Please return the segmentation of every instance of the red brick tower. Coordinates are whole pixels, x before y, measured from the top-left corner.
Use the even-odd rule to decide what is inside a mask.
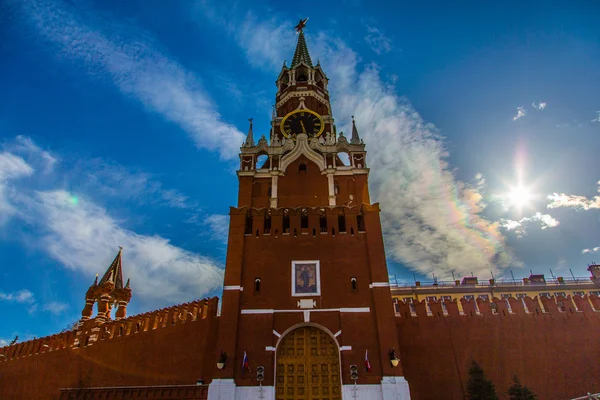
[[[302,21],[297,27],[299,36],[293,59],[289,67],[284,64],[276,82],[278,88],[269,141],[263,136],[255,145],[251,121],[247,139],[241,149],[238,206],[230,209],[230,225],[222,309],[216,352],[223,355],[215,361],[216,374],[209,390],[209,398],[326,399],[352,398],[356,394],[362,399],[409,399],[408,385],[394,351],[399,346],[391,299],[378,204],[370,204],[365,145],[360,138],[354,122],[350,139],[336,132],[330,102],[327,77],[319,64],[313,65],[305,40],[303,29],[306,21]],[[258,164],[260,158],[267,159],[262,165]],[[265,367],[261,378],[259,367]]]

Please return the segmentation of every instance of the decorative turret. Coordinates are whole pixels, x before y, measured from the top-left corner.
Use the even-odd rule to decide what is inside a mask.
[[[248,119],[249,123],[250,123],[248,132],[247,137],[243,145],[243,147],[254,147],[253,130],[253,122],[252,124],[253,119],[251,118]]]
[[[131,291],[129,278],[127,284],[123,287],[122,258],[122,247],[119,247],[119,251],[115,258],[106,271],[98,283],[98,273],[95,280],[86,293],[86,300],[84,308],[82,312],[82,321],[89,320],[92,316],[94,303],[97,303],[98,313],[95,320],[101,323],[105,322],[110,319],[110,311],[115,303],[119,306],[116,315],[116,319],[120,319],[126,317],[126,307],[131,298]]]
[[[352,116],[352,134],[350,142],[350,144],[360,144],[361,142],[356,126],[354,116]]]

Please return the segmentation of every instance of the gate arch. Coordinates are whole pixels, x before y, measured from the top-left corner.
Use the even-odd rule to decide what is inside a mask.
[[[334,339],[328,332],[313,325],[304,325],[289,330],[279,341],[276,352],[275,379],[275,400],[338,400],[342,399],[340,368],[340,355],[338,345]]]

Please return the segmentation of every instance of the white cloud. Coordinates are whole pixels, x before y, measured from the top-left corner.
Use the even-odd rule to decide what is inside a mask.
[[[55,165],[58,161],[51,153],[42,149],[29,137],[22,135],[18,135],[15,139],[15,143],[8,147],[11,152],[19,154],[23,154],[34,159],[36,163],[40,164],[42,170],[47,173],[52,171]]]
[[[544,110],[547,106],[547,104],[546,102],[542,102],[538,103],[533,102],[532,105],[533,108],[540,111]]]
[[[0,300],[19,303],[30,304],[35,303],[35,298],[32,292],[26,289],[24,289],[17,292],[8,293],[0,292]]]
[[[600,111],[596,111],[597,115],[598,116],[590,121],[593,123],[595,123],[600,122]]]
[[[75,169],[77,176],[71,176],[72,179],[80,179],[80,189],[82,190],[115,197],[116,196],[124,200],[134,200],[141,204],[159,204],[182,209],[194,208],[198,205],[187,196],[174,189],[167,189],[149,173],[135,169],[126,167],[105,159],[93,159],[80,162]]]
[[[213,234],[213,238],[227,244],[228,233],[229,231],[229,215],[212,214],[205,218],[205,221],[209,226]]]
[[[52,257],[62,263],[65,267],[80,271],[92,278],[97,273],[102,273],[109,265],[119,245],[124,247],[124,275],[131,278],[135,297],[151,305],[161,306],[168,302],[180,302],[200,297],[219,287],[222,283],[223,270],[210,259],[190,252],[170,244],[168,240],[159,236],[141,235],[121,227],[119,222],[110,217],[103,208],[83,198],[74,203],[71,194],[61,190],[38,192],[35,197],[25,200],[21,206],[26,208],[29,213],[35,215],[35,221],[43,232],[38,244]]]
[[[582,254],[589,253],[595,253],[599,251],[600,251],[600,247],[596,247],[592,248],[587,248],[582,250],[581,252]]]
[[[68,304],[62,302],[54,301],[55,302],[50,302],[45,304],[43,308],[45,312],[46,311],[50,312],[51,314],[58,315],[62,314],[65,311],[69,308]]]
[[[24,160],[20,157],[5,151],[4,153],[0,153],[0,226],[7,222],[9,218],[18,213],[18,209],[13,206],[10,198],[12,195],[12,189],[9,185],[10,181],[25,177],[31,176],[34,172],[34,169]]]
[[[60,55],[68,59],[75,60],[84,64],[92,75],[107,75],[123,94],[140,102],[148,109],[181,126],[190,136],[199,148],[218,151],[222,159],[236,159],[240,144],[244,141],[244,135],[232,125],[224,122],[214,103],[195,76],[180,65],[138,39],[127,42],[121,39],[119,33],[125,27],[111,26],[111,37],[87,25],[75,14],[67,10],[68,5],[42,0],[38,1],[33,0],[23,3],[26,14],[43,36],[58,45],[61,50]]]
[[[365,40],[369,45],[372,51],[379,55],[384,53],[388,53],[392,50],[391,40],[382,33],[379,29],[375,27],[367,26],[368,35],[365,38]]]
[[[292,52],[295,45],[295,38],[290,34],[294,26],[290,20],[273,17],[268,19],[264,18],[265,13],[258,16],[251,11],[241,10],[237,6],[227,7],[218,7],[205,1],[195,2],[195,8],[213,23],[221,27],[237,41],[240,46],[244,48],[248,61],[252,66],[272,70],[280,69],[285,58],[282,54],[290,55],[287,59],[289,65],[293,53],[289,54],[291,48]],[[240,13],[244,13],[245,18],[236,18]]]
[[[595,196],[591,198],[588,198],[584,196],[574,195],[570,195],[563,193],[552,193],[547,196],[548,203],[546,207],[550,209],[564,207],[570,208],[574,208],[579,210],[583,210],[596,209],[600,208],[600,196]],[[597,190],[600,194],[600,181],[597,182],[598,188]]]
[[[526,227],[532,223],[537,223],[542,230],[558,226],[560,223],[559,221],[548,214],[543,214],[537,211],[533,216],[529,217],[525,217],[517,221],[506,219],[500,219],[500,226],[508,231],[512,231],[516,233],[517,237],[521,237],[527,234]]]
[[[0,338],[0,347],[2,347],[7,346],[10,342],[9,340]]]
[[[527,114],[525,108],[522,106],[517,108],[517,114],[513,117],[513,121],[515,121],[522,117],[523,117]]]

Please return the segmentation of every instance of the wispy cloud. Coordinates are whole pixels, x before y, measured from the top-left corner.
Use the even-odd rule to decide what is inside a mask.
[[[50,302],[45,304],[43,308],[43,310],[48,312],[54,315],[59,315],[66,311],[69,307],[68,304],[62,302],[54,301],[55,302]]]
[[[533,102],[532,105],[533,108],[540,111],[544,110],[547,106],[547,104],[546,102],[542,102],[538,103]]]
[[[149,110],[160,114],[165,118],[177,124],[188,133],[198,147],[219,152],[222,159],[234,159],[244,138],[243,134],[232,125],[225,122],[217,110],[216,105],[195,76],[176,62],[143,42],[140,34],[128,42],[119,38],[123,36],[113,32],[110,37],[99,29],[93,27],[94,22],[87,23],[76,13],[76,9],[60,1],[31,0],[23,2],[25,14],[43,36],[59,47],[61,56],[83,64],[92,76],[100,75],[109,77],[122,94],[138,101]],[[125,28],[121,26],[113,25],[110,29],[121,34]]]
[[[11,193],[10,181],[25,177],[30,176],[34,173],[34,169],[20,157],[9,152],[0,153],[0,226],[7,222],[12,216],[18,213],[18,209],[13,205],[10,199]]]
[[[377,27],[366,26],[368,34],[365,38],[365,40],[369,45],[372,51],[379,55],[390,52],[392,48],[391,40],[382,33]]]
[[[579,210],[587,210],[600,208],[600,196],[595,196],[591,198],[588,198],[584,196],[575,195],[571,195],[563,193],[552,193],[547,196],[548,203],[547,208],[551,209],[564,207],[569,208],[573,208]],[[600,180],[597,183],[598,187],[597,190],[600,194]]]
[[[23,135],[17,135],[14,142],[9,145],[9,150],[14,153],[24,156],[29,161],[36,162],[41,170],[46,173],[51,172],[59,160],[49,152],[40,148],[31,138]]]
[[[587,248],[582,250],[581,252],[582,254],[591,253],[595,253],[599,251],[600,251],[600,247],[596,247],[592,248]]]
[[[368,145],[371,173],[370,182],[373,200],[382,203],[382,220],[389,257],[427,274],[434,271],[441,276],[449,275],[452,271],[460,274],[478,270],[488,272],[507,265],[513,260],[506,249],[498,224],[488,221],[478,214],[484,206],[476,186],[456,181],[447,162],[448,153],[435,127],[425,122],[406,100],[396,94],[394,88],[380,78],[378,66],[369,63],[365,68],[359,67],[359,55],[346,45],[344,41],[325,32],[310,34],[306,32],[312,58],[319,58],[331,81],[330,89],[339,126],[347,132],[350,128],[351,115],[355,115],[360,134]],[[271,71],[293,52],[293,45],[279,46],[262,54],[245,41],[237,39],[238,44],[245,51],[251,65],[266,66],[260,60],[266,57],[273,61],[266,65]],[[266,38],[281,35],[281,29],[270,20],[264,21],[253,18],[232,16],[229,23],[239,26],[252,21],[254,28]],[[209,20],[214,20],[214,9],[207,13]],[[294,37],[289,33],[285,33],[286,37]]]
[[[525,217],[517,221],[512,220],[508,219],[500,219],[500,226],[508,231],[512,231],[516,233],[517,237],[524,237],[527,233],[527,227],[533,223],[537,223],[542,230],[558,226],[560,222],[549,214],[543,214],[537,211],[533,216],[529,217]]]
[[[212,214],[205,218],[205,223],[209,225],[212,233],[213,239],[226,243],[227,242],[229,227],[229,215]]]
[[[592,119],[591,121],[592,123],[596,123],[600,122],[600,111],[596,111],[597,115],[596,118]]]
[[[132,167],[127,167],[105,159],[92,159],[79,161],[70,178],[78,183],[80,190],[111,196],[117,196],[123,200],[133,200],[140,204],[158,204],[181,209],[196,208],[197,204],[186,195],[174,189],[164,188],[162,183],[156,179],[153,175]]]
[[[527,113],[524,107],[522,106],[521,106],[517,108],[517,114],[513,117],[513,121],[515,121],[525,116]]]
[[[20,303],[27,304],[31,305],[31,304],[35,303],[35,298],[32,292],[26,289],[24,289],[19,291],[10,293],[0,292],[0,300],[4,300],[4,301]]]

